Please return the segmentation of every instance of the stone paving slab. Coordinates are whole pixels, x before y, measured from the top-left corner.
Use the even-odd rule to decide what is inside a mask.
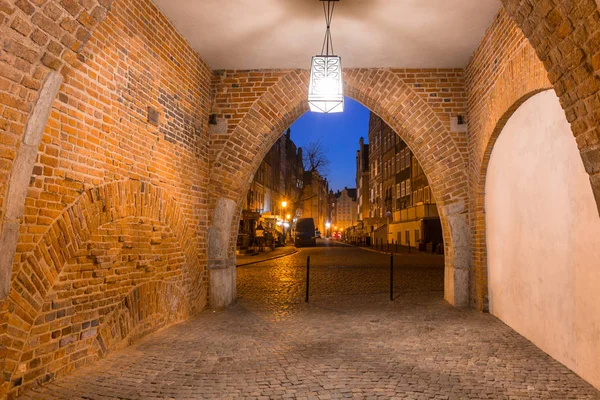
[[[397,259],[394,285],[398,293],[392,303],[388,298],[389,276],[388,257],[350,247],[335,246],[331,248],[303,249],[291,256],[237,269],[239,304],[222,312],[206,311],[189,320],[151,335],[88,368],[24,395],[23,399],[333,399],[346,398],[375,399],[453,399],[600,399],[598,391],[491,315],[452,307],[443,300],[443,263],[432,257]],[[308,305],[304,301],[305,258],[311,256],[311,297]]]

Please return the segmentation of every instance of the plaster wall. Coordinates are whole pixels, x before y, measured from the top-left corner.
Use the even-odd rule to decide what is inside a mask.
[[[569,125],[554,91],[546,91],[536,95],[524,103],[509,119],[498,139],[492,152],[487,175],[485,196],[491,313],[499,318],[543,350],[600,389],[600,340],[600,250],[600,221],[591,187]]]

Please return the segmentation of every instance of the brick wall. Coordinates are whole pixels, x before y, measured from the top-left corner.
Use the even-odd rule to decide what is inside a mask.
[[[544,66],[539,60],[535,52],[520,30],[502,9],[493,22],[465,70],[468,100],[469,178],[469,191],[471,218],[471,238],[473,257],[471,273],[471,304],[480,309],[485,309],[487,302],[487,266],[484,197],[486,169],[493,146],[505,123],[513,112],[529,97],[540,91],[551,88]]]
[[[219,70],[214,72],[212,81],[213,97],[212,113],[216,115],[223,129],[212,130],[210,138],[210,152],[213,157],[221,151],[229,136],[245,115],[250,109],[253,103],[284,75],[290,71],[282,70],[274,70],[270,71],[258,70],[237,71],[233,70]]]
[[[115,1],[108,15],[76,57],[67,57],[62,70],[64,82],[53,105],[42,139],[28,189],[13,267],[10,296],[2,305],[2,343],[5,347],[2,390],[14,394],[30,386],[51,380],[163,326],[181,320],[205,307],[207,296],[206,252],[208,159],[208,113],[211,102],[211,71],[149,0],[143,0]],[[149,122],[149,106],[159,114],[156,122]]]
[[[506,11],[530,42],[548,72],[548,78],[556,92],[570,124],[583,160],[584,166],[589,176],[600,214],[600,15],[599,2],[592,0],[502,0]]]
[[[0,213],[4,213],[4,205],[11,169],[30,113],[36,100],[43,81],[50,70],[61,70],[65,60],[73,60],[89,39],[93,31],[105,17],[112,0],[58,1],[0,0],[0,130],[1,135],[0,150]]]
[[[456,145],[463,155],[466,163],[467,153],[467,141],[466,132],[459,132],[451,129],[451,118],[455,118],[459,115],[466,117],[467,111],[467,98],[465,88],[464,69],[391,69],[404,82],[411,87],[413,91],[421,96],[440,119],[448,129]]]

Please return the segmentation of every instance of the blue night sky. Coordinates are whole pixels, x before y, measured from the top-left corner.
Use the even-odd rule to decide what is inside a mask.
[[[328,150],[327,156],[330,161],[329,170],[327,177],[330,187],[333,191],[341,190],[346,186],[353,189],[356,185],[355,181],[356,167],[356,152],[359,147],[359,139],[362,135],[368,143],[368,128],[370,111],[365,107],[351,98],[345,97],[345,105],[343,113],[326,114],[307,112],[291,125],[291,138],[298,147],[305,147],[311,142],[316,142],[320,137],[324,147]]]

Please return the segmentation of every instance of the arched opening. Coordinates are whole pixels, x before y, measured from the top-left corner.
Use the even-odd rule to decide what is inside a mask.
[[[553,91],[545,91],[532,97],[521,105],[508,120],[494,146],[487,170],[485,197],[490,311],[522,335],[596,386],[600,383],[600,370],[597,364],[597,355],[600,350],[597,339],[597,327],[600,321],[597,305],[600,278],[597,261],[600,256],[600,221],[597,217],[596,203],[582,161],[557,97]]]
[[[245,306],[249,299],[260,304],[264,301],[287,309],[302,302],[305,283],[304,268],[308,256],[311,260],[311,297],[320,301],[336,301],[345,296],[371,296],[386,300],[389,287],[389,254],[395,254],[396,277],[394,281],[395,296],[415,296],[418,292],[425,300],[440,300],[443,294],[444,277],[443,237],[438,209],[422,167],[406,143],[378,116],[356,101],[346,97],[346,109],[343,114],[326,115],[307,112],[298,118],[267,152],[255,173],[244,201],[239,226],[236,251],[237,294]],[[312,220],[314,243],[303,237],[302,227],[297,230],[297,221]]]
[[[345,70],[346,95],[361,103],[375,113],[400,136],[416,156],[429,180],[432,197],[436,199],[440,217],[445,249],[445,299],[452,304],[462,306],[468,303],[468,283],[470,256],[465,179],[464,159],[450,132],[450,122],[443,123],[440,118],[418,94],[389,70],[359,70]],[[306,102],[306,91],[308,75],[305,71],[292,71],[283,77],[256,101],[214,159],[215,170],[211,177],[212,206],[214,211],[209,232],[209,263],[211,286],[211,306],[219,308],[235,302],[235,248],[240,213],[254,174],[266,153],[285,130],[308,109]]]

